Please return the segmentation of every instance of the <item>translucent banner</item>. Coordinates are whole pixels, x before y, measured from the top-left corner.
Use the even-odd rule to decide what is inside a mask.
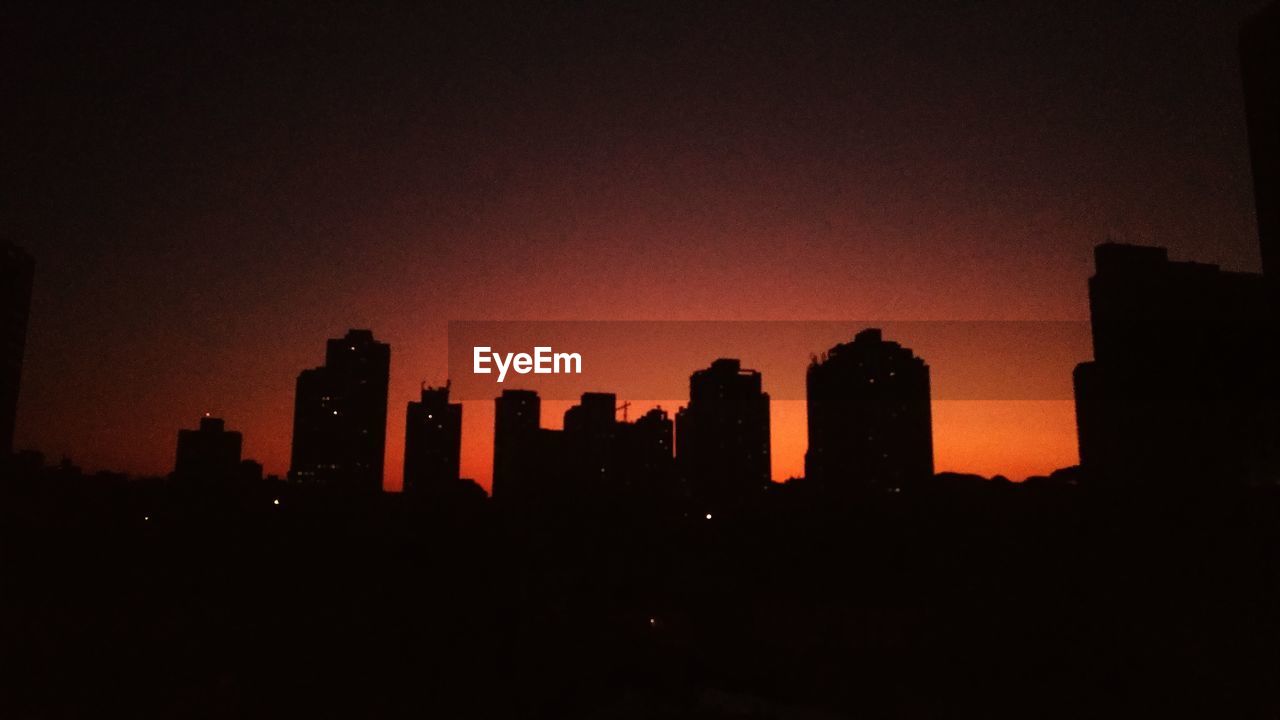
[[[453,397],[464,400],[490,399],[509,389],[534,390],[547,400],[574,400],[584,392],[613,392],[621,399],[686,399],[690,374],[721,358],[738,359],[742,369],[761,372],[764,390],[777,400],[804,400],[806,393],[806,372],[809,364],[866,329],[879,329],[881,340],[908,348],[929,365],[932,396],[935,400],[1071,400],[1073,367],[1092,356],[1089,324],[1081,321],[870,321],[450,321],[448,329],[449,374]]]

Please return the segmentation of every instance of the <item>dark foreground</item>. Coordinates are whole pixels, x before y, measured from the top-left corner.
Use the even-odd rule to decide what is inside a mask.
[[[943,482],[911,492],[821,502],[795,487],[778,488],[755,507],[713,520],[597,499],[520,517],[472,495],[418,501],[400,496],[337,498],[263,485],[231,495],[174,492],[161,486],[87,479],[6,483],[0,493],[0,717],[862,718],[1003,717],[1275,717],[1280,710],[1280,495],[1271,490],[1180,496],[1105,493],[1074,487]]]

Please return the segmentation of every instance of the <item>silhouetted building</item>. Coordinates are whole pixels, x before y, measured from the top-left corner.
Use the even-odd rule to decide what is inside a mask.
[[[634,423],[617,421],[617,395],[597,392],[584,393],[579,402],[564,413],[563,430],[540,428],[540,399],[535,391],[505,390],[495,403],[493,498],[509,506],[527,509],[578,508],[604,498],[633,496],[632,490],[669,492],[674,466],[672,451],[673,425],[666,412],[657,407]]]
[[[1209,483],[1246,479],[1265,471],[1270,462],[1274,413],[1264,388],[1270,375],[1266,361],[1266,303],[1261,275],[1225,271],[1211,264],[1169,261],[1165,249],[1106,243],[1095,249],[1096,272],[1089,282],[1094,361],[1078,364],[1074,377],[1081,466],[1090,477],[1105,477],[1116,481],[1187,480]]]
[[[617,441],[622,459],[618,472],[623,488],[649,493],[669,494],[674,472],[674,422],[666,411],[659,406],[650,410],[633,422],[619,423]]]
[[[612,393],[588,392],[581,395],[579,403],[566,411],[564,417],[564,429],[568,432],[602,438],[611,437],[616,423],[616,410],[617,402],[616,395]]]
[[[926,363],[900,344],[883,340],[880,329],[867,329],[857,334],[852,342],[837,345],[820,358],[814,358],[807,371],[807,413],[809,446],[805,459],[806,478],[834,491],[873,486],[896,487],[933,476],[933,463],[929,369]]]
[[[623,439],[627,448],[626,453],[638,470],[644,475],[660,475],[669,472],[674,459],[674,423],[667,411],[660,407],[654,407],[632,423],[623,423],[624,433]]]
[[[708,510],[737,504],[762,492],[771,480],[769,395],[763,392],[760,372],[742,369],[738,359],[717,359],[709,368],[696,371],[690,378],[690,403],[678,411],[675,425],[677,463],[692,495]]]
[[[420,401],[408,403],[405,435],[403,491],[407,493],[440,491],[459,481],[462,428],[462,404],[449,402],[449,384],[442,387],[422,387]]]
[[[1273,323],[1280,324],[1280,3],[1273,2],[1243,25],[1240,36],[1241,65],[1255,198],[1256,213],[1264,274],[1268,280]]]
[[[245,459],[240,462],[238,477],[241,482],[246,483],[261,483],[264,478],[264,469],[262,464],[252,459]]]
[[[579,404],[571,407],[564,414],[563,423],[566,454],[566,469],[570,477],[579,484],[590,483],[583,487],[592,488],[617,480],[620,462],[617,452],[620,448],[616,444],[618,429],[616,418],[617,398],[613,393],[583,393]]]
[[[611,393],[583,393],[579,404],[565,411],[564,423],[565,468],[570,492],[633,498],[668,492],[674,469],[673,442],[673,422],[662,408],[652,409],[634,422],[619,421],[616,416],[618,405],[616,395]]]
[[[176,460],[173,476],[177,482],[208,484],[230,481],[239,477],[241,472],[242,436],[240,432],[226,430],[222,419],[205,416],[200,421],[198,430],[182,429],[178,432]]]
[[[303,371],[297,381],[290,479],[297,482],[354,491],[378,492],[382,487],[390,355],[390,346],[376,341],[370,330],[350,330],[344,338],[328,340],[325,366]]]
[[[525,498],[543,505],[575,500],[583,485],[575,482],[570,470],[568,437],[564,431],[545,428],[539,428],[535,433],[522,463],[532,481],[518,486],[517,497],[522,490],[526,493]]]
[[[4,241],[0,246],[0,343],[0,460],[7,458],[12,452],[20,384],[33,281],[34,261],[26,252]]]
[[[535,391],[521,390],[504,390],[495,402],[494,461],[491,493],[495,499],[504,500],[517,496],[525,489],[532,475],[532,464],[531,457],[537,444],[540,426],[541,405],[539,396]]]

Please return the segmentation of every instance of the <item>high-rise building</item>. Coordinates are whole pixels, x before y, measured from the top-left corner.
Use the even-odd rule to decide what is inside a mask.
[[[1164,249],[1107,243],[1095,249],[1096,272],[1089,282],[1094,361],[1078,364],[1074,376],[1080,460],[1088,476],[1120,482],[1152,481],[1217,483],[1247,480],[1265,472],[1271,461],[1276,413],[1265,389],[1271,376],[1266,353],[1267,310],[1262,276],[1221,270],[1216,265],[1170,261]]]
[[[408,403],[405,436],[403,490],[407,493],[430,493],[448,490],[459,481],[462,427],[462,404],[449,402],[450,387],[447,383],[444,387],[422,387],[420,401]]]
[[[200,419],[198,430],[182,429],[178,432],[176,460],[173,476],[175,480],[188,483],[217,483],[233,480],[241,474],[242,435],[238,432],[226,430],[223,419],[206,416]]]
[[[618,402],[615,393],[583,393],[579,404],[566,410],[563,429],[565,456],[562,466],[567,479],[566,492],[597,495],[611,495],[633,499],[669,493],[674,467],[673,444],[674,424],[665,410],[655,407],[633,422],[617,419]]]
[[[291,481],[351,491],[376,492],[382,488],[390,356],[390,345],[376,341],[370,330],[351,330],[342,338],[328,340],[325,366],[303,371],[297,379],[291,468],[289,474]]]
[[[564,414],[563,423],[566,454],[565,468],[569,477],[584,489],[617,482],[622,458],[616,454],[620,448],[617,443],[618,425],[616,418],[617,398],[613,393],[590,392],[582,394],[579,404],[571,407]]]
[[[611,436],[616,422],[617,396],[612,393],[588,392],[581,395],[579,403],[566,411],[564,417],[564,427],[567,432],[579,433],[591,436]]]
[[[541,404],[539,396],[535,391],[523,390],[504,390],[495,401],[494,458],[493,464],[492,495],[495,500],[509,500],[521,494],[526,490],[532,474],[532,459],[539,441]]]
[[[742,503],[764,491],[771,479],[769,395],[762,391],[762,378],[758,371],[742,369],[738,359],[717,359],[707,368],[694,372],[690,380],[690,402],[677,412],[675,427],[677,464],[693,498],[709,511]]]
[[[629,426],[633,429],[628,433],[632,436],[631,442],[634,447],[630,454],[637,458],[638,465],[662,467],[672,462],[674,455],[674,423],[666,410],[659,406],[651,409]]]
[[[1240,32],[1240,53],[1257,220],[1264,274],[1268,280],[1273,327],[1280,326],[1280,3],[1272,2],[1257,15],[1245,22]]]
[[[617,474],[624,488],[645,493],[667,494],[671,490],[670,486],[674,470],[674,422],[666,411],[659,406],[650,410],[633,422],[619,423],[617,441],[619,448],[618,455],[622,458]]]
[[[932,476],[933,466],[929,368],[924,361],[896,342],[884,341],[880,329],[866,329],[856,334],[852,342],[837,345],[820,358],[814,358],[807,371],[807,413],[809,446],[805,459],[805,477],[831,491],[873,487],[896,487]]]
[[[18,399],[33,281],[34,263],[30,255],[4,241],[0,246],[0,343],[0,461],[12,454]]]

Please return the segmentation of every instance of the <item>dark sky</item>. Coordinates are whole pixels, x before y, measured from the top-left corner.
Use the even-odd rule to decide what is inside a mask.
[[[1174,256],[1256,271],[1258,262],[1235,43],[1236,27],[1260,2],[1024,2],[756,3],[415,4],[377,9],[327,2],[58,8],[22,2],[4,8],[4,187],[0,231],[37,256],[38,276],[19,420],[19,444],[71,455],[87,466],[162,473],[171,466],[175,431],[210,409],[246,433],[246,449],[276,473],[286,470],[293,383],[298,370],[320,363],[324,339],[363,326],[394,344],[387,484],[398,485],[404,406],[422,379],[443,380],[448,319],[1083,319],[1092,246],[1107,237],[1169,246]],[[1068,407],[943,411],[938,429],[939,468],[1023,474],[1074,462],[1074,428]],[[779,407],[777,476],[796,472],[803,449],[803,411]],[[487,408],[468,405],[465,472],[487,481]]]

